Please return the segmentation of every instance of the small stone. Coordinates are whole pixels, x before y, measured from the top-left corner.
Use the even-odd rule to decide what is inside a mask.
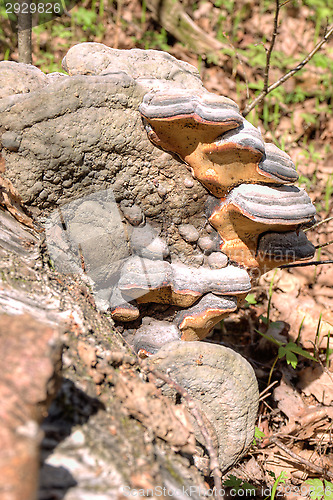
[[[200,237],[198,241],[198,245],[201,249],[201,250],[205,252],[205,253],[212,252],[215,246],[215,242],[209,237]]]
[[[142,256],[154,259],[162,259],[166,258],[169,254],[169,250],[167,245],[165,241],[164,242],[161,238],[157,238],[151,242],[146,248],[147,249],[142,249],[142,253],[141,251]]]
[[[39,197],[41,200],[45,200],[48,196],[48,194],[49,194],[47,190],[44,189],[40,192]]]
[[[213,252],[208,256],[207,260],[210,267],[214,269],[218,269],[222,268],[226,266],[228,262],[228,259],[226,255],[220,252]]]
[[[138,205],[128,206],[126,200],[124,200],[120,203],[120,207],[125,217],[133,226],[137,226],[143,222],[143,214],[139,206]]]
[[[184,184],[186,188],[192,188],[194,186],[194,182],[193,180],[189,178],[185,178],[184,180]]]
[[[134,228],[131,236],[131,246],[133,251],[137,254],[147,258],[154,259],[158,259],[162,260],[169,255],[169,250],[167,245],[165,241],[159,237],[154,229],[147,224],[146,226],[138,228]]]
[[[29,192],[30,190],[31,195],[36,195],[42,191],[43,189],[43,183],[40,181],[38,181],[30,188]]]
[[[48,197],[48,202],[56,202],[59,196],[59,193],[53,193],[55,192],[51,193]]]
[[[190,243],[192,242],[196,242],[199,238],[199,233],[197,230],[193,225],[189,224],[181,224],[178,228],[180,234],[184,239],[186,241]]]
[[[45,172],[43,178],[48,181],[51,181],[54,176],[54,171],[50,170],[49,170]]]
[[[69,188],[71,187],[73,183],[72,179],[67,179],[69,180],[65,180],[63,183],[63,187],[65,188]]]
[[[20,146],[21,140],[22,140],[22,136],[17,134],[16,132],[12,132],[8,131],[10,132],[5,132],[2,136],[1,143],[2,141],[2,146],[10,151],[15,152],[17,152]]]

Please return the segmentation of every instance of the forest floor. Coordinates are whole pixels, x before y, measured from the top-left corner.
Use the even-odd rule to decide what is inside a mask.
[[[244,459],[231,473],[230,485],[244,487],[244,483],[236,481],[236,477],[259,488],[271,487],[279,483],[285,499],[306,498],[305,480],[318,478],[316,485],[331,483],[332,492],[326,491],[325,500],[333,497],[333,423],[333,264],[273,270],[260,278],[258,287],[249,295],[243,309],[226,319],[210,340],[219,341],[236,349],[250,361],[256,371],[262,396],[257,426],[263,434]],[[195,37],[188,33],[186,47],[182,30],[177,37],[177,26],[170,26],[163,16],[153,15],[149,9],[155,1],[123,0],[103,4],[86,0],[72,9],[68,15],[34,29],[33,40],[33,63],[46,72],[60,70],[61,60],[70,46],[83,41],[94,41],[118,48],[146,48],[163,50],[198,67],[207,90],[226,96],[236,101],[242,111],[263,86],[267,52],[274,28],[275,3],[258,0],[197,1],[185,0],[180,7],[200,30]],[[270,94],[246,118],[260,128],[267,142],[274,142],[292,157],[300,177],[297,185],[306,189],[317,209],[318,225],[308,231],[307,236],[317,248],[315,260],[333,260],[333,220],[332,216],[333,172],[333,103],[332,99],[333,77],[333,37],[304,68]],[[275,82],[306,57],[323,37],[326,23],[332,23],[333,11],[323,0],[284,3],[280,13],[278,32],[270,63],[269,82]],[[17,60],[17,51],[9,23],[3,23],[0,48],[6,59]],[[208,52],[207,47],[214,39],[222,49]],[[256,494],[258,498],[273,498],[271,489]],[[318,490],[316,498],[323,498],[325,492]],[[200,43],[207,35],[205,51]]]

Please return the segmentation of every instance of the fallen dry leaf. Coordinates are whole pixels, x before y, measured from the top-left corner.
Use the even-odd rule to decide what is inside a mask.
[[[274,397],[278,404],[278,408],[288,417],[289,421],[293,421],[303,413],[306,407],[300,395],[296,390],[296,389],[289,384],[285,380],[283,376],[278,387],[275,388],[273,393]]]
[[[299,378],[298,387],[308,396],[312,395],[321,403],[327,406],[333,404],[333,373],[324,372],[321,366],[318,365],[313,368],[312,367],[308,367],[303,370],[299,372]]]
[[[290,325],[290,329],[289,334],[292,341],[297,339],[301,324],[302,324],[301,335],[301,341],[304,347],[311,350],[315,341],[318,324],[320,316],[322,317],[321,321],[320,336],[320,343],[316,346],[325,348],[327,341],[326,337],[328,333],[333,331],[332,313],[316,302],[313,297],[309,296],[300,300],[289,295],[285,295],[276,293],[272,299],[272,305],[279,311],[279,319],[284,321]]]
[[[304,473],[314,472],[307,467],[307,466],[303,464],[296,458],[290,456],[283,450],[276,446],[275,446],[270,449],[265,451],[264,455],[265,457],[264,463],[265,469],[274,473],[277,478],[283,471],[286,472],[288,479],[292,476],[293,478],[304,479]],[[324,472],[325,467],[331,468],[332,466],[331,460],[327,456],[319,455],[316,451],[309,449],[301,449],[292,444],[290,447],[294,453],[302,458],[311,462],[320,467],[322,467]],[[258,461],[264,457],[258,457]],[[268,480],[274,482],[271,477]]]

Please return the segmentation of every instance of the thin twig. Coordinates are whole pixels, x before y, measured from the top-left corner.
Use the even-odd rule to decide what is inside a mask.
[[[215,498],[218,500],[224,500],[224,496],[222,493],[221,473],[217,455],[210,433],[205,424],[202,415],[195,402],[185,389],[167,375],[159,370],[153,368],[146,362],[140,362],[141,366],[157,378],[162,380],[169,386],[178,392],[183,397],[187,404],[189,410],[196,420],[201,433],[205,441],[205,445],[207,449],[210,459],[210,469],[213,475],[215,491]]]
[[[265,90],[264,88],[257,97],[249,104],[245,107],[243,113],[242,113],[244,117],[257,105],[261,102],[267,94],[271,92],[282,84],[290,78],[297,72],[301,70],[312,58],[319,50],[329,39],[333,33],[333,25],[325,34],[323,38],[319,41],[311,52],[294,68],[288,72]]]
[[[269,81],[269,77],[270,63],[271,57],[275,43],[278,32],[278,24],[280,8],[280,4],[279,1],[281,0],[276,0],[276,7],[274,21],[274,27],[272,36],[270,44],[266,54],[266,65],[264,75],[264,83],[263,92],[267,93],[268,85]]]
[[[333,260],[326,260],[322,261],[313,261],[301,263],[287,264],[279,266],[280,269],[288,268],[301,267],[305,267],[313,265],[317,266],[318,265],[333,264]]]
[[[323,244],[316,245],[315,248],[316,249],[323,248],[332,244],[333,242],[333,240],[330,241]]]
[[[264,389],[259,395],[259,401],[262,401],[268,397],[268,396],[272,394],[268,392],[272,387],[278,383],[278,381],[274,381]]]
[[[270,442],[271,442],[275,444],[289,455],[300,463],[304,465],[309,469],[329,478],[329,479],[333,479],[333,473],[320,466],[316,465],[302,457],[292,451],[280,441],[276,438],[274,436],[270,437]]]
[[[310,227],[303,230],[303,232],[308,232],[306,231],[312,230],[323,224],[332,220],[333,220],[333,216],[326,218],[318,222]]]

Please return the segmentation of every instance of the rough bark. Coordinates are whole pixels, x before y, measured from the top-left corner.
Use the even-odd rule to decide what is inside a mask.
[[[17,15],[18,19],[17,23],[18,37],[18,47],[19,63],[32,64],[32,44],[31,40],[32,22],[32,16],[30,12],[30,0],[19,0],[19,11]]]
[[[130,377],[135,393],[148,384],[131,365],[131,354],[117,333],[111,320],[97,311],[89,287],[81,280],[63,276],[50,269],[40,234],[23,226],[8,213],[0,209],[0,266],[1,270],[0,315],[2,352],[5,358],[0,386],[0,391],[7,394],[7,416],[2,418],[1,436],[13,436],[1,440],[0,466],[6,480],[7,491],[2,498],[10,500],[22,500],[22,484],[29,485],[29,498],[35,498],[35,490],[38,480],[40,432],[38,426],[41,416],[45,415],[41,402],[47,400],[46,393],[55,394],[50,388],[48,375],[44,380],[31,370],[32,349],[39,371],[43,359],[48,367],[45,373],[59,372],[58,358],[53,357],[49,342],[43,343],[42,333],[63,330],[63,364],[61,387],[41,427],[45,434],[41,447],[42,466],[40,472],[39,499],[46,499],[53,495],[68,500],[87,498],[124,498],[123,494],[135,489],[162,488],[179,491],[174,498],[183,498],[183,489],[195,484],[198,489],[205,488],[203,477],[194,466],[190,455],[175,451],[174,442],[159,438],[155,432],[131,417],[132,411],[123,404],[116,385],[121,377]],[[150,412],[150,402],[160,397],[161,405],[175,406],[157,392],[144,400],[146,411]],[[27,379],[22,378],[22,359],[26,359]],[[10,341],[15,334],[15,347],[9,352]],[[156,426],[163,415],[155,412]],[[17,456],[15,463],[11,464],[7,456]],[[23,385],[24,389],[22,395],[16,388]],[[29,348],[28,334],[34,343]],[[35,390],[36,377],[40,387]],[[120,362],[125,354],[126,364]],[[29,483],[23,482],[25,477],[29,477]],[[119,363],[114,361],[117,352]],[[8,390],[14,395],[10,400]]]

